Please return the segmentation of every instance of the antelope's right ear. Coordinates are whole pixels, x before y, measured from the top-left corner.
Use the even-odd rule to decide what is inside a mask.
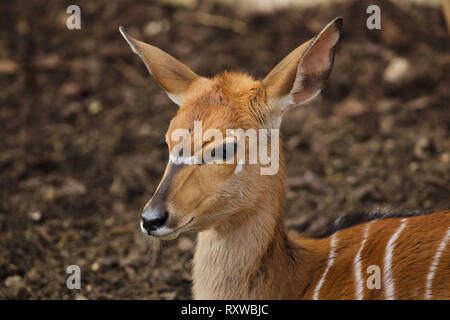
[[[135,39],[127,35],[124,28],[120,26],[119,31],[128,43],[133,51],[142,59],[150,73],[152,74],[159,84],[168,94],[169,98],[179,105],[182,103],[184,94],[193,81],[199,77],[185,65],[173,57],[158,48]]]
[[[268,100],[272,102],[272,107],[277,115],[281,115],[284,111],[288,109],[309,101],[318,95],[324,86],[331,72],[334,59],[335,48],[340,36],[342,24],[342,18],[336,18],[325,27],[317,36],[303,44],[293,51],[278,64],[267,76],[263,81],[267,94]]]

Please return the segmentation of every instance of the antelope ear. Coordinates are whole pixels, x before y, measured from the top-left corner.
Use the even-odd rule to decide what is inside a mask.
[[[336,45],[339,39],[342,26],[342,18],[336,18],[325,27],[317,36],[298,47],[280,62],[267,76],[263,81],[266,89],[268,100],[277,113],[281,113],[293,107],[309,101],[318,95],[323,88],[331,72],[333,64]]]
[[[173,57],[158,48],[135,39],[127,35],[124,28],[120,26],[119,31],[128,43],[133,51],[142,59],[151,75],[152,74],[161,87],[167,92],[169,98],[179,105],[182,103],[184,94],[190,85],[198,76],[185,65]]]

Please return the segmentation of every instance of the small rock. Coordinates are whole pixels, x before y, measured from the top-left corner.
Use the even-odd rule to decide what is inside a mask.
[[[286,193],[286,198],[290,200],[293,199],[297,198],[298,197],[297,193],[292,191],[293,190],[288,189]]]
[[[431,104],[435,102],[436,99],[435,96],[430,95],[428,96],[423,96],[410,101],[405,105],[406,107],[412,110],[419,110],[423,109],[427,107]]]
[[[58,68],[61,64],[62,63],[62,59],[56,54],[42,54],[44,55],[39,55],[35,58],[34,62],[34,66],[37,68],[41,69],[50,70]]]
[[[433,142],[427,137],[424,136],[419,138],[416,142],[414,149],[414,154],[417,158],[422,159],[426,158],[428,155],[433,153],[435,149]]]
[[[153,36],[159,34],[162,30],[163,32],[164,26],[163,21],[152,21],[148,23],[147,24],[144,28],[144,34],[148,36]]]
[[[444,154],[443,152],[440,156],[440,162],[444,163],[448,163],[450,160],[450,153],[446,152]]]
[[[380,131],[385,134],[390,133],[392,130],[395,124],[395,118],[392,116],[382,116],[384,117],[380,117],[379,123]]]
[[[79,181],[70,178],[70,179],[67,180],[59,191],[60,195],[62,196],[69,195],[73,196],[82,195],[86,193],[86,188],[84,184]]]
[[[9,60],[3,59],[1,60],[0,61],[0,74],[13,74],[17,72],[19,68],[19,66],[16,62]]]
[[[129,279],[135,279],[136,275],[136,273],[134,269],[128,266],[126,266],[125,269],[125,271]]]
[[[62,84],[60,90],[62,95],[67,96],[73,96],[79,94],[81,90],[81,88],[79,84],[75,82],[68,82]]]
[[[12,298],[24,299],[30,296],[26,288],[26,286],[21,276],[17,275],[13,275],[6,278],[4,282],[5,287],[7,288],[9,292],[8,296]]]
[[[31,220],[36,222],[41,220],[42,219],[42,215],[40,211],[32,211],[34,212],[30,212],[29,211],[28,216]]]
[[[88,300],[86,297],[80,294],[76,294],[75,296],[75,300]]]
[[[382,99],[379,103],[376,104],[376,108],[378,112],[383,113],[389,113],[398,103],[397,101],[393,100]]]
[[[97,271],[99,270],[101,266],[99,262],[94,262],[91,266],[91,270],[93,271]]]
[[[113,181],[109,189],[109,190],[112,194],[119,195],[123,193],[125,189],[125,187],[120,178],[121,177],[115,177]]]
[[[54,200],[56,195],[56,191],[54,187],[50,186],[43,188],[43,198],[47,201],[52,201]]]
[[[25,286],[25,284],[22,279],[21,276],[17,275],[13,275],[6,278],[4,282],[5,286],[9,288],[24,288]]]
[[[409,167],[409,170],[413,171],[411,172],[416,172],[419,168],[419,166],[417,162],[411,162],[408,167]]]
[[[336,116],[342,118],[351,117],[355,117],[360,116],[364,114],[369,111],[369,110],[368,106],[359,101],[355,99],[350,98],[339,103],[335,106],[333,111]]]
[[[88,111],[91,115],[95,115],[102,111],[103,106],[102,105],[100,101],[96,100],[92,102],[91,102],[88,107]]]
[[[152,132],[152,127],[148,124],[144,124],[139,128],[138,133],[138,135],[141,136],[150,136]]]
[[[398,83],[402,82],[407,79],[411,72],[411,67],[409,62],[406,58],[400,57],[394,57],[390,62],[386,68],[383,75],[384,80],[388,82],[394,83]]]

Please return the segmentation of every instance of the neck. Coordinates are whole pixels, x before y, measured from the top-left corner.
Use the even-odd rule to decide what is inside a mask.
[[[228,230],[213,229],[199,233],[197,246],[194,257],[193,278],[194,278],[193,291],[195,299],[269,299],[286,298],[291,295],[287,288],[293,279],[284,275],[289,274],[294,275],[298,262],[298,252],[294,250],[287,237],[283,222],[284,180],[281,172],[280,176],[273,176],[270,180],[275,179],[279,181],[271,181],[271,191],[262,195],[259,206],[245,212],[239,213],[240,217],[244,216],[248,218],[241,219],[239,224]]]

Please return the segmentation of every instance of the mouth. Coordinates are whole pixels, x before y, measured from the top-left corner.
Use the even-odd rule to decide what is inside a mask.
[[[193,216],[187,223],[175,229],[166,227],[166,226],[161,227],[156,230],[148,232],[148,231],[144,229],[142,220],[140,224],[141,230],[144,234],[148,235],[165,240],[173,240],[177,238],[182,231],[186,228],[193,222],[194,218]]]

